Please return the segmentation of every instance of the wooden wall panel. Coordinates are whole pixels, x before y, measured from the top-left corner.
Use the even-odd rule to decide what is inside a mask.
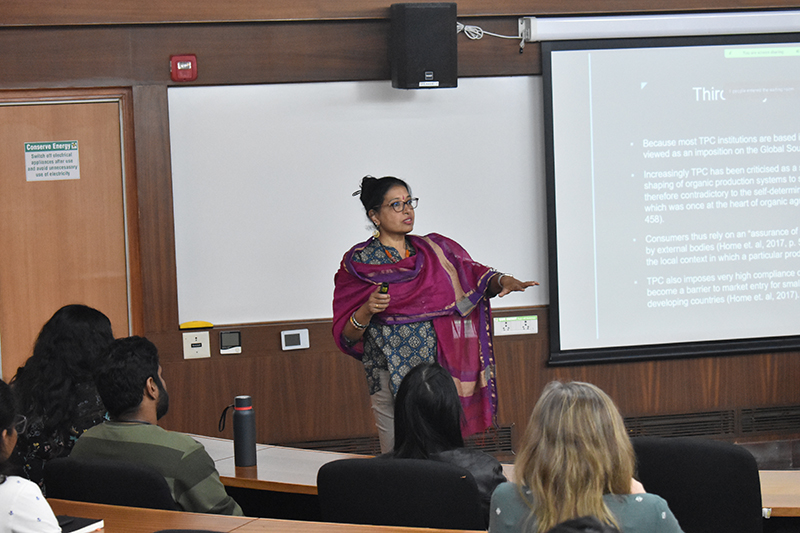
[[[4,0],[0,20],[0,25],[42,26],[53,25],[167,23],[311,20],[371,19],[387,18],[391,2],[380,0],[352,0],[342,1],[320,0],[238,0],[233,2],[174,0],[159,2],[151,0],[117,0],[112,3],[99,3],[88,0],[74,0],[68,3],[50,2],[46,0]],[[700,2],[693,0],[517,0],[459,0],[458,5],[458,16],[568,14],[684,11],[782,8],[794,7],[793,2],[785,0],[750,0],[739,2],[728,0],[707,0]]]
[[[219,328],[211,332],[211,359],[182,361],[181,332],[148,335],[159,347],[165,380],[171,393],[171,410],[163,422],[172,429],[216,435],[219,416],[223,408],[231,403],[236,395],[251,394],[257,414],[257,429],[259,442],[279,443],[367,436],[373,433],[369,398],[363,368],[360,362],[340,352],[333,342],[330,321],[313,321],[286,325],[274,324]],[[290,328],[308,328],[312,349],[282,352],[274,346],[280,346],[280,330]],[[239,329],[242,336],[242,354],[225,356],[219,355],[219,330]],[[232,437],[229,426],[223,436]]]
[[[215,422],[207,413],[220,410],[237,394],[252,394],[259,413],[259,439],[265,442],[282,443],[368,436],[374,434],[361,364],[338,351],[331,338],[329,320],[304,323],[270,324],[213,329],[211,335],[212,359],[186,362],[181,359],[180,331],[148,335],[160,348],[167,386],[182,393],[172,395],[173,407],[164,421],[168,428],[216,435]],[[544,386],[552,380],[581,380],[597,384],[613,397],[625,417],[678,414],[707,411],[800,404],[800,389],[795,384],[800,368],[800,353],[762,354],[549,367],[547,363],[549,345],[546,332],[548,320],[546,307],[500,311],[497,316],[516,313],[539,314],[539,333],[534,335],[499,337],[495,339],[498,385],[498,421],[501,426],[514,426],[515,442],[522,435],[530,413]],[[293,353],[276,350],[281,329],[308,327],[313,349]],[[244,354],[221,357],[218,352],[218,331],[240,328]]]
[[[316,22],[294,22],[153,26],[145,28],[131,28],[134,55],[143,59],[147,68],[139,73],[144,79],[153,79],[160,83],[170,83],[168,67],[170,54],[196,53],[198,60],[198,80],[190,84],[236,84],[312,81],[385,79],[389,76],[388,59],[388,23],[384,21],[339,21],[331,24]]]
[[[177,85],[170,80],[169,59],[171,55],[191,53],[198,57],[198,80],[184,85],[208,85],[390,79],[387,21],[340,21],[335,23],[306,22],[137,26],[44,28],[33,31],[21,28],[0,28],[0,50],[16,50],[13,54],[0,54],[0,88],[84,87],[148,85]],[[520,55],[518,41],[486,37],[478,41],[471,41],[461,34],[459,38],[459,72],[461,76],[526,75],[540,73],[539,44],[529,43]],[[488,31],[508,35],[516,35],[516,17],[474,20]]]
[[[4,73],[0,82],[0,88],[98,87],[119,86],[131,86],[128,48],[129,34],[124,28],[93,27],[89,28],[0,28],[0,47],[4,52],[0,57],[0,69]]]
[[[170,163],[167,98],[166,87],[159,85],[133,87],[137,180],[138,188],[140,240],[138,244],[141,259],[144,326],[142,334],[178,329],[177,294],[177,280],[175,262]]]

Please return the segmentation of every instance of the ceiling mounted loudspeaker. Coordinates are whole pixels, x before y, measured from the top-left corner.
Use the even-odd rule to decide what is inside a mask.
[[[457,87],[458,82],[457,67],[457,11],[455,3],[404,3],[391,5],[391,25],[390,58],[393,87],[407,89],[434,88],[446,88]]]

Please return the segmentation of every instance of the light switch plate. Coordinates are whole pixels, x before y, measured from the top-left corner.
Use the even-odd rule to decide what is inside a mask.
[[[184,332],[183,335],[184,359],[206,358],[210,358],[210,337],[208,331],[204,331],[200,332]]]

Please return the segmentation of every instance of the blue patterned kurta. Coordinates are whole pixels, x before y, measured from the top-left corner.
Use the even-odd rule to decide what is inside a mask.
[[[424,362],[436,362],[437,340],[432,321],[426,321],[397,325],[379,324],[379,316],[369,324],[363,336],[364,346],[364,354],[362,358],[371,395],[381,389],[378,373],[379,370],[388,370],[390,374],[390,383],[393,395],[396,393],[402,379],[412,368]],[[378,239],[374,239],[368,246],[353,256],[355,262],[367,264],[388,264],[400,261],[402,257],[395,248],[382,246]],[[410,243],[405,241],[412,256],[416,253]],[[388,292],[391,294],[391,285]]]

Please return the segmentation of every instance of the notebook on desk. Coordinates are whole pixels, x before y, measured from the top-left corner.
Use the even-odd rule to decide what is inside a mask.
[[[63,515],[58,515],[57,517],[58,523],[61,528],[62,533],[88,533],[104,528],[104,521],[101,520]]]

